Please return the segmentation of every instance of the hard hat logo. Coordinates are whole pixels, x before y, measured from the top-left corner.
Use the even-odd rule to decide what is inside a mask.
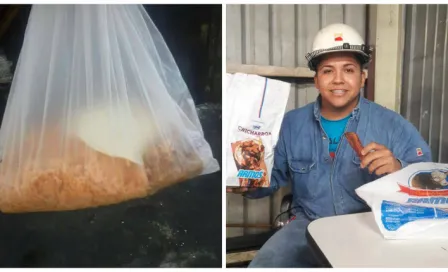
[[[371,59],[372,48],[366,45],[362,36],[351,26],[344,24],[333,24],[325,27],[318,32],[314,39],[312,50],[306,56],[309,68],[314,71],[316,70],[320,57],[325,54],[335,52],[353,52],[361,61],[361,65],[363,66],[369,63]]]
[[[343,41],[343,37],[342,33],[335,33],[334,36],[334,41]]]

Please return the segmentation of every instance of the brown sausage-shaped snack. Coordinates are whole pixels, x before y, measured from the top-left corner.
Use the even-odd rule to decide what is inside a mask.
[[[360,160],[363,160],[364,156],[361,153],[361,152],[363,148],[362,144],[358,136],[355,132],[346,132],[345,135],[351,147],[353,148]]]

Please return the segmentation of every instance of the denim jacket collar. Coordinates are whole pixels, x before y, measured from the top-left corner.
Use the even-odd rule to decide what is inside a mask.
[[[358,103],[352,112],[352,115],[355,120],[359,120],[359,113],[362,108],[362,105],[365,99],[365,98],[360,95],[362,94],[359,94],[359,98]],[[314,105],[314,115],[317,121],[318,119],[318,122],[321,118],[321,95],[319,94]]]

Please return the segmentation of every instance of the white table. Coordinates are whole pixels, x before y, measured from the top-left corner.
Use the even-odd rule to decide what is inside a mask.
[[[448,268],[448,240],[420,240],[416,241],[408,240],[385,240],[381,234],[371,212],[355,214],[329,217],[316,220],[309,224],[308,229],[308,234],[315,243],[311,242],[313,250],[319,254],[323,254],[333,268],[350,267],[366,267],[411,268],[422,268],[426,267],[431,268]]]

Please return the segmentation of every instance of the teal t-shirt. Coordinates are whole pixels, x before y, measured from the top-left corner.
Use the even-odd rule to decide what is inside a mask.
[[[328,137],[330,142],[329,147],[330,157],[334,158],[338,145],[341,139],[342,134],[343,134],[347,123],[351,115],[339,120],[328,120],[323,117],[321,117],[321,122],[324,130]]]

